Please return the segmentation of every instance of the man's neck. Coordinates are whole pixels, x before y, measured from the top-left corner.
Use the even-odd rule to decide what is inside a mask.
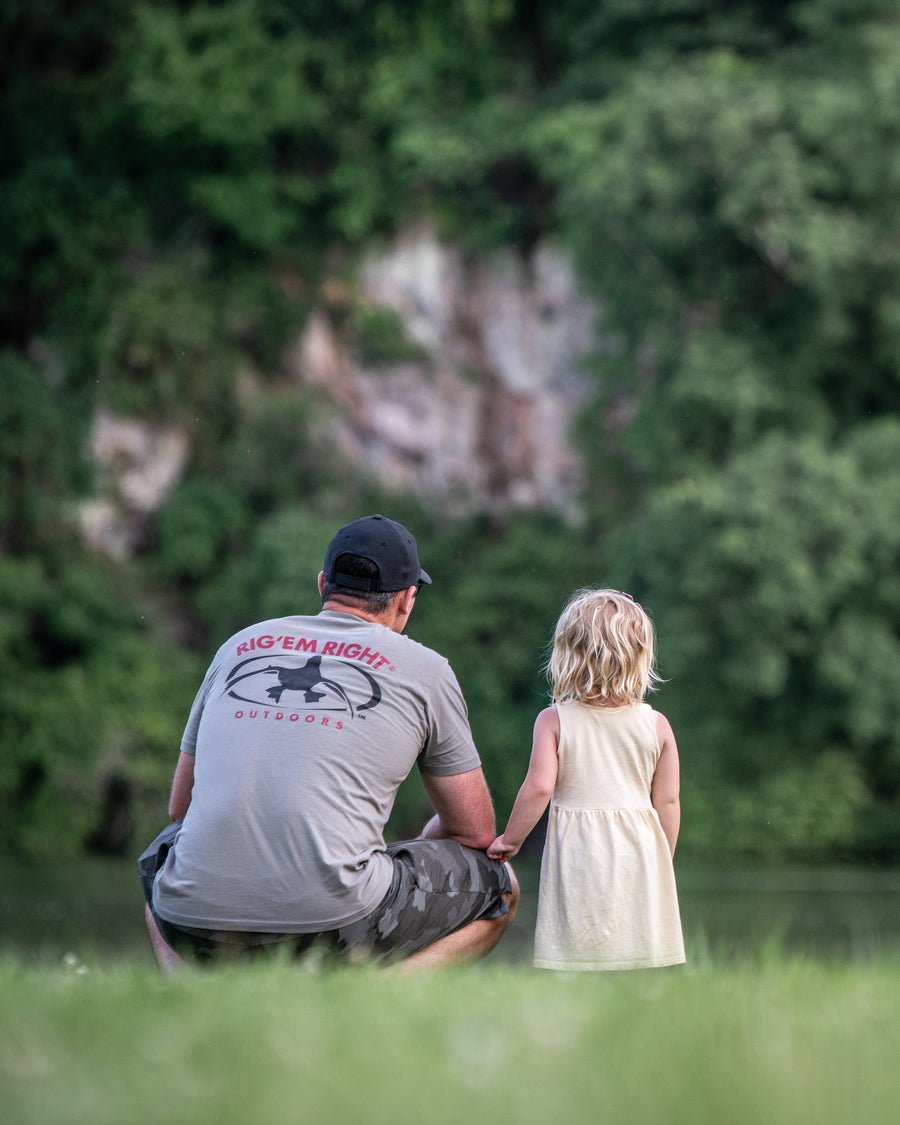
[[[321,606],[323,611],[341,613],[359,618],[370,623],[381,625],[396,632],[402,632],[405,622],[405,618],[400,623],[399,616],[394,609],[379,613],[373,613],[359,606],[334,599],[330,599]]]
[[[382,614],[374,614],[357,605],[337,599],[330,599],[322,603],[322,611],[342,613],[358,617],[374,623],[381,623]]]

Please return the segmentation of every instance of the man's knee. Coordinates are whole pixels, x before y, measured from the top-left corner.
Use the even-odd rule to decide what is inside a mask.
[[[512,867],[507,861],[504,864],[510,879],[510,891],[504,894],[502,897],[508,908],[508,913],[502,916],[503,926],[504,930],[510,926],[515,918],[520,898],[520,887]]]

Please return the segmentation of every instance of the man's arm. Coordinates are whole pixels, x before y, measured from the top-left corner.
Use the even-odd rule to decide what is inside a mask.
[[[426,794],[436,814],[428,823],[422,833],[423,838],[436,839],[449,838],[469,847],[481,850],[487,847],[495,837],[495,815],[488,787],[481,766],[464,773],[446,776],[425,773],[421,775]]]
[[[170,799],[169,810],[170,819],[174,821],[183,819],[191,802],[194,774],[195,757],[182,751],[178,760],[174,777]]]

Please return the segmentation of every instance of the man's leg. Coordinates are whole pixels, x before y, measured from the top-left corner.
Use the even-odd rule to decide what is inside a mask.
[[[479,959],[487,955],[495,946],[514,920],[520,896],[520,889],[511,865],[504,865],[510,875],[511,891],[501,897],[509,908],[508,913],[493,919],[478,919],[427,946],[394,966],[399,972],[411,972],[461,964]]]
[[[165,940],[160,932],[149,905],[145,904],[145,917],[151,944],[154,954],[161,970],[167,974],[174,974],[184,969],[184,961]]]

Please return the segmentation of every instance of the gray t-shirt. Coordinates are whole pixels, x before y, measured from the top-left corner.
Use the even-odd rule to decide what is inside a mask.
[[[399,786],[416,763],[423,773],[455,775],[479,767],[462,693],[446,659],[409,638],[350,614],[328,611],[313,617],[287,617],[256,624],[238,633],[219,649],[197,694],[182,740],[181,751],[196,755],[192,800],[173,849],[154,883],[153,908],[167,921],[189,927],[272,932],[316,932],[361,919],[377,906],[390,887],[393,865],[385,853],[384,829]]]

